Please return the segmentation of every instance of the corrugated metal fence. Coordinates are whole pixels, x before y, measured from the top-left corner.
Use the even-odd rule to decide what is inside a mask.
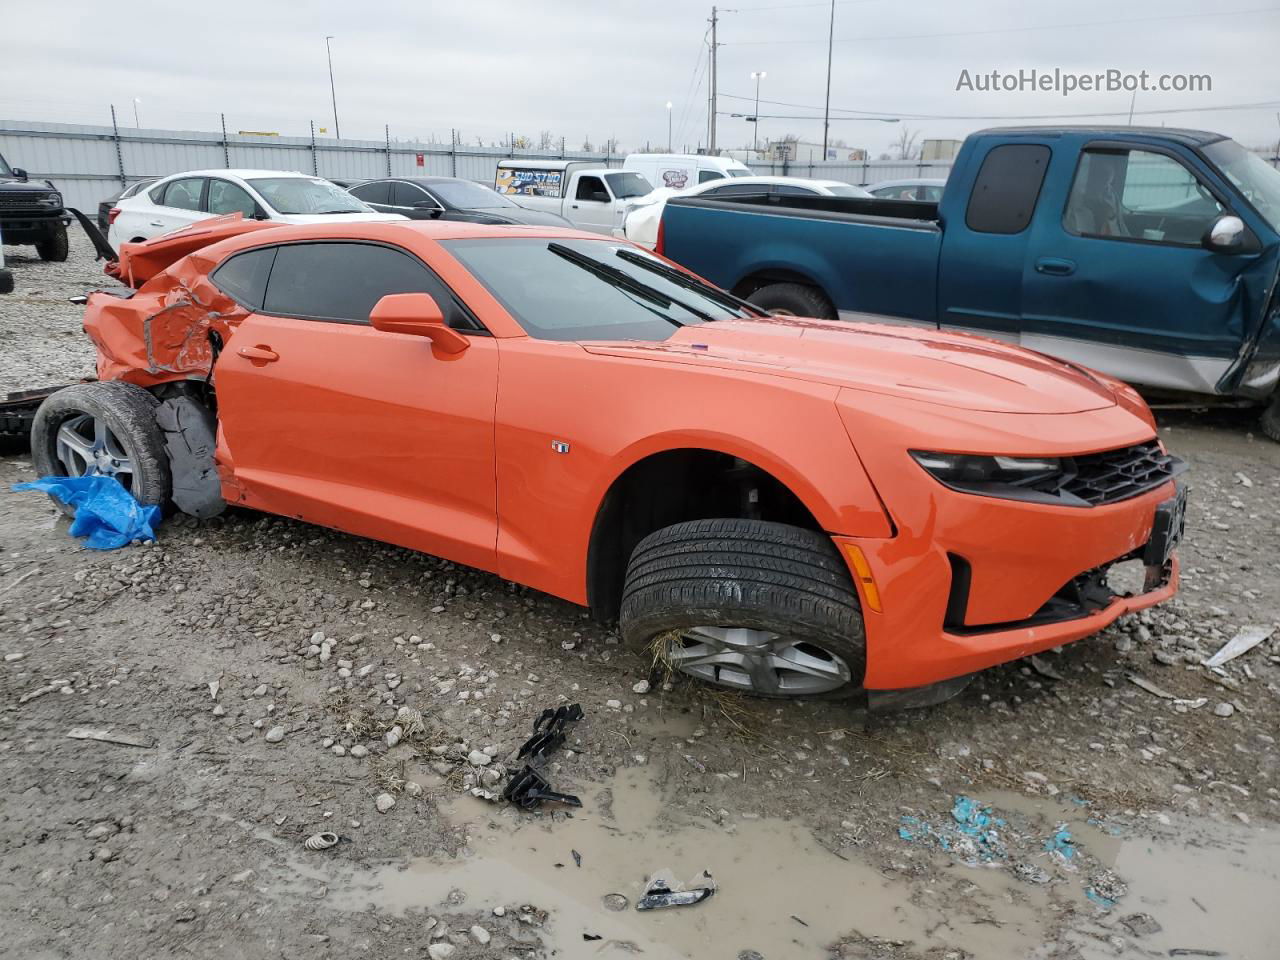
[[[10,164],[27,170],[33,179],[51,179],[71,205],[90,212],[125,184],[188,170],[238,168],[302,171],[338,179],[364,179],[384,176],[445,175],[492,183],[498,160],[509,157],[581,159],[620,167],[624,158],[616,154],[573,152],[542,152],[396,140],[371,141],[307,137],[252,136],[219,132],[181,131],[0,120],[0,151]],[[885,161],[839,162],[750,163],[755,173],[829,179],[860,185],[895,179],[948,177],[950,162]]]
[[[0,121],[0,151],[11,165],[25,169],[33,179],[51,179],[71,206],[90,211],[126,184],[188,170],[239,168],[301,171],[338,179],[364,179],[384,176],[445,175],[492,183],[498,160],[509,157],[582,159],[617,167],[624,159],[616,154],[573,152],[542,152],[396,140],[372,141],[307,137],[251,136],[220,132],[143,129],[22,121]],[[892,161],[873,161],[866,163],[832,162],[751,165],[755,173],[833,179],[860,185],[881,180],[924,176],[945,178],[950,165]]]
[[[307,137],[251,136],[214,132],[119,128],[73,124],[0,121],[0,151],[11,165],[25,169],[33,179],[51,179],[71,205],[89,211],[126,184],[188,170],[227,168],[300,171],[338,179],[366,179],[384,176],[443,175],[493,182],[497,161],[512,154],[504,149],[391,140],[373,141]],[[588,153],[545,153],[518,151],[518,156],[582,159],[620,167],[623,157]]]

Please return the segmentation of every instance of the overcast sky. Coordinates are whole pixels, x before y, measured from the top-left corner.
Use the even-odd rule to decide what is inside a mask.
[[[108,123],[110,102],[132,126],[135,104],[143,127],[212,130],[225,111],[229,130],[251,129],[305,136],[309,119],[333,131],[324,37],[331,33],[339,119],[344,137],[381,139],[385,122],[397,138],[447,137],[454,126],[471,142],[550,131],[574,148],[615,136],[625,149],[667,140],[667,100],[671,100],[675,146],[705,144],[707,112],[706,40],[711,3],[658,0],[564,0],[538,3],[428,2],[365,3],[222,0],[214,5],[53,0],[19,10],[8,0],[0,31],[0,119]],[[957,137],[1010,116],[1119,112],[1103,122],[1126,123],[1130,93],[957,92],[959,76],[1030,68],[1084,72],[1115,70],[1211,75],[1211,92],[1138,93],[1135,123],[1195,126],[1224,132],[1252,146],[1280,141],[1280,0],[1085,0],[1055,5],[997,0],[847,0],[836,2],[832,117],[870,110],[904,118],[901,123],[834,120],[831,135],[877,154],[888,149],[904,125],[930,139]],[[752,70],[768,73],[760,87],[761,137],[792,133],[820,142],[829,3],[749,0],[720,15],[720,111],[751,114]],[[717,134],[722,148],[750,144],[751,124],[722,115]],[[1243,110],[1207,109],[1257,103],[1271,104]],[[1190,106],[1198,112],[1144,114]],[[819,119],[769,118],[770,113]]]

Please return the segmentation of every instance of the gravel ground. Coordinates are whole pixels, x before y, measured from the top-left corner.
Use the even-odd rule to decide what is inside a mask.
[[[1055,653],[988,671],[948,704],[871,719],[846,705],[746,701],[659,676],[574,607],[471,569],[300,523],[235,510],[213,521],[168,520],[156,545],[100,554],[79,549],[44,498],[7,489],[32,474],[24,452],[0,458],[0,930],[13,958],[350,956],[511,957],[577,956],[903,958],[1166,956],[1169,949],[1216,949],[1233,958],[1275,956],[1280,814],[1280,633],[1215,672],[1200,663],[1244,627],[1280,624],[1280,447],[1257,436],[1247,415],[1166,417],[1165,440],[1192,464],[1184,588],[1176,600]],[[0,299],[0,392],[91,374],[93,356],[66,297],[109,282],[79,236],[68,264],[45,266],[10,247],[18,292]],[[582,795],[581,811],[520,813],[466,795],[491,780],[544,707],[580,701],[586,713],[547,768],[554,787]],[[663,866],[685,879],[710,866],[721,888],[709,902],[663,914],[611,913],[603,894],[638,898],[645,877]],[[302,840],[327,829],[344,839],[328,851],[304,851]]]

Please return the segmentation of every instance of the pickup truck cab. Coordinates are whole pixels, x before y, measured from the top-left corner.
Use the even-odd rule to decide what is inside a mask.
[[[609,234],[622,224],[630,200],[650,193],[653,188],[649,181],[638,173],[600,167],[589,161],[504,159],[499,161],[495,177],[495,190],[528,209],[556,214],[565,218],[576,227],[598,233]]]
[[[1280,441],[1280,310],[1275,293],[1280,262],[1280,172],[1227,137],[1203,131],[1129,127],[1024,128],[981,130],[965,140],[939,203],[800,197],[718,199],[675,196],[665,204],[660,252],[716,283],[773,311],[846,319],[874,314],[884,321],[981,334],[1073,361],[1145,387],[1266,402],[1263,430]]]

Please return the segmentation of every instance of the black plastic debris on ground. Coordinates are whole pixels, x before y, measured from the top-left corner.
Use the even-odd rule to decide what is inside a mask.
[[[525,809],[536,809],[545,800],[575,807],[582,807],[581,800],[576,796],[555,791],[545,777],[531,765],[533,761],[544,760],[565,742],[567,724],[582,719],[585,713],[577,703],[543,711],[535,721],[532,737],[522,745],[517,755],[518,759],[528,758],[528,762],[510,777],[503,791],[503,799]]]
[[[717,888],[709,872],[705,871],[687,885],[682,886],[674,882],[669,871],[660,871],[649,880],[643,896],[637,901],[636,909],[643,911],[693,905],[704,901],[712,896]]]

